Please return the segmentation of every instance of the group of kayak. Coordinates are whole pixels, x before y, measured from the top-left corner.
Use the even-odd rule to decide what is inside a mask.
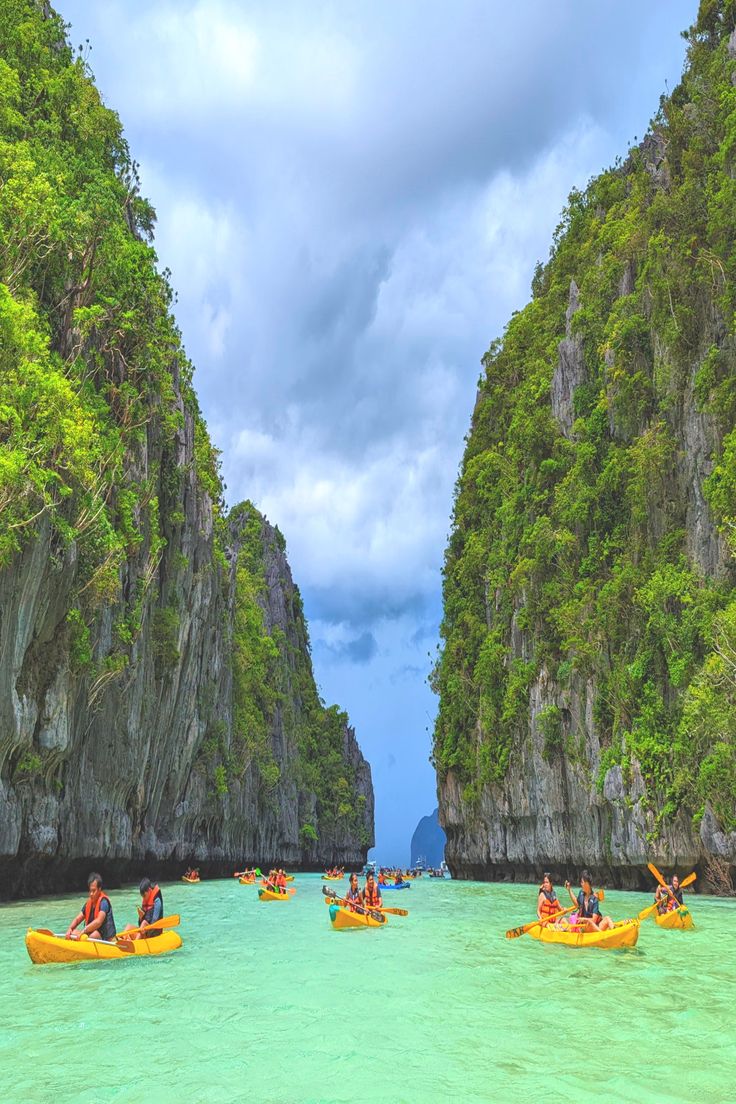
[[[537,897],[537,920],[520,928],[512,929],[505,934],[511,939],[526,933],[538,941],[579,947],[592,946],[607,948],[634,947],[638,940],[640,921],[655,912],[655,920],[661,927],[688,929],[694,927],[689,911],[683,904],[682,888],[695,880],[696,874],[691,874],[681,883],[675,874],[668,884],[653,864],[648,867],[658,880],[654,903],[634,917],[617,922],[601,912],[600,904],[604,891],[594,892],[590,873],[586,869],[581,874],[579,892],[575,895],[568,880],[564,883],[573,907],[564,908],[557,895],[549,873],[544,873]]]
[[[114,958],[134,954],[157,954],[180,947],[182,942],[178,934],[170,929],[178,924],[179,917],[164,918],[163,896],[159,886],[146,877],[139,884],[141,903],[137,908],[137,923],[129,923],[118,933],[110,899],[104,891],[101,875],[95,872],[88,877],[88,897],[64,934],[53,933],[47,929],[30,929],[26,936],[26,945],[30,958],[37,963],[76,961],[94,958]]]
[[[345,874],[345,870],[344,867],[333,867],[333,868],[326,870],[322,876],[324,880],[330,880],[337,881],[342,880]]]

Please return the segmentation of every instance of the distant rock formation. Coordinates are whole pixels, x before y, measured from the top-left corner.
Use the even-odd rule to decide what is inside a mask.
[[[438,816],[439,809],[435,809],[431,815],[423,817],[419,822],[413,834],[411,842],[411,865],[414,866],[418,859],[423,858],[426,865],[435,868],[439,867],[444,858],[446,838],[445,833],[439,823]]]

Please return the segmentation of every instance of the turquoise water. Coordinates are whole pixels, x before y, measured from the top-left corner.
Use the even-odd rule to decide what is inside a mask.
[[[533,917],[534,887],[419,880],[409,891],[387,893],[385,903],[410,909],[409,918],[391,917],[384,930],[332,931],[318,876],[297,876],[297,894],[289,904],[258,902],[256,890],[231,880],[164,886],[166,913],[181,912],[184,948],[166,957],[66,966],[32,966],[22,941],[28,925],[63,930],[77,910],[84,893],[0,907],[0,1097],[35,1104],[252,1102],[262,1104],[371,1101],[375,1104],[513,1101],[552,1092],[568,1099],[588,1092],[601,1101],[736,1101],[736,902],[689,896],[698,930],[690,933],[660,931],[651,920],[644,922],[637,949],[626,952],[581,951],[545,946],[526,937],[506,941],[504,931]],[[631,915],[652,901],[643,895],[608,891],[604,906],[616,919]],[[131,890],[111,894],[119,927],[133,919],[137,895]]]

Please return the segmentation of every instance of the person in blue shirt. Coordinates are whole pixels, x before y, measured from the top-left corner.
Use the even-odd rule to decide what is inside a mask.
[[[591,877],[588,871],[584,870],[581,875],[580,882],[581,888],[576,898],[573,894],[570,881],[566,881],[565,886],[573,903],[577,905],[577,918],[574,924],[584,931],[606,931],[614,927],[614,922],[610,917],[601,915],[598,898],[593,891]]]
[[[140,882],[139,889],[142,899],[141,905],[138,909],[139,920],[138,925],[127,924],[124,930],[128,931],[136,927],[144,929],[130,938],[138,939],[145,938],[152,938],[161,934],[161,928],[149,932],[144,930],[163,918],[163,900],[161,890],[157,884],[153,884],[149,878],[145,877]]]

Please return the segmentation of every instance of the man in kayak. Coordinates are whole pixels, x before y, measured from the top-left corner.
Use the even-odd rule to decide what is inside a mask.
[[[368,872],[365,888],[363,895],[363,901],[366,907],[370,909],[378,908],[382,908],[382,897],[378,886],[372,872]]]
[[[107,941],[113,941],[116,935],[116,931],[111,902],[103,890],[101,875],[95,872],[90,874],[88,880],[89,895],[80,912],[71,923],[66,933],[66,939],[79,939],[83,934],[92,939],[99,939]],[[75,931],[80,924],[84,924],[81,932]]]
[[[661,914],[675,909],[683,905],[683,896],[678,876],[674,874],[668,887],[658,886],[655,892],[655,900],[658,906],[658,912]]]
[[[581,889],[576,898],[573,894],[570,882],[566,881],[565,886],[573,903],[577,905],[577,914],[576,927],[584,931],[605,931],[614,928],[614,922],[610,917],[601,915],[598,899],[593,891],[590,874],[585,869],[581,875],[580,883]]]
[[[549,873],[544,873],[542,882],[539,892],[537,906],[538,919],[542,921],[547,920],[552,916],[562,911],[562,906],[557,897],[551,881],[551,877]]]
[[[286,895],[287,889],[286,877],[284,869],[280,869],[276,876],[276,888],[279,893]]]
[[[154,885],[149,878],[143,878],[138,886],[142,899],[141,906],[137,909],[139,918],[138,925],[127,924],[124,929],[124,933],[139,926],[142,930],[131,938],[136,939],[153,938],[161,934],[161,928],[148,932],[144,931],[150,925],[162,919],[164,914],[162,894],[158,884]]]
[[[365,912],[362,907],[363,901],[363,895],[360,889],[357,873],[351,873],[349,881],[349,886],[345,899],[349,910],[353,912]]]

